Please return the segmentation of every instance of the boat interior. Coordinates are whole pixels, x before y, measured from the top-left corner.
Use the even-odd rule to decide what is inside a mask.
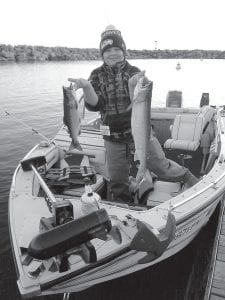
[[[219,146],[215,123],[215,108],[208,105],[208,98],[204,99],[206,93],[203,93],[199,108],[182,108],[182,93],[179,91],[170,91],[168,94],[166,107],[152,108],[151,113],[151,123],[154,134],[157,138],[167,158],[187,168],[199,179],[210,171],[216,158],[218,157]],[[88,167],[90,173],[88,176],[92,185],[93,190],[99,193],[103,201],[111,201],[108,183],[105,156],[104,141],[100,132],[100,119],[98,118],[82,126],[82,130],[79,139],[82,147],[87,156],[80,156],[68,154],[65,159],[70,168],[70,172],[69,179],[63,180],[49,180],[51,173],[58,164],[52,167],[44,177],[54,194],[68,196],[76,196],[80,197],[84,191],[85,184],[83,178],[88,177],[84,174],[73,171],[73,166],[84,166]],[[138,206],[144,209],[148,209],[157,205],[175,196],[188,188],[182,181],[176,182],[168,182],[152,173],[153,185],[150,189],[143,187],[143,191],[140,191],[138,200],[128,203],[113,203],[119,206],[131,207],[133,209]],[[68,152],[70,142],[66,126],[55,136],[55,143]],[[135,161],[131,167],[131,175],[135,177],[138,166],[138,161]]]
[[[52,274],[57,274],[74,269],[86,270],[86,263],[97,262],[97,254],[99,263],[106,258],[111,259],[109,252],[113,255],[119,251],[125,245],[130,245],[129,248],[139,251],[142,237],[136,227],[141,226],[140,232],[145,231],[156,243],[156,250],[144,257],[142,262],[148,262],[161,255],[175,234],[175,224],[174,217],[168,213],[166,224],[164,219],[160,212],[151,217],[151,221],[156,221],[161,231],[156,233],[154,228],[148,229],[142,221],[133,226],[134,219],[122,208],[128,208],[135,213],[149,211],[178,195],[187,189],[184,182],[170,182],[164,180],[152,173],[153,184],[150,189],[145,187],[139,192],[136,202],[125,203],[113,202],[110,197],[106,163],[104,142],[100,129],[100,118],[95,119],[82,125],[79,141],[82,147],[82,153],[70,152],[71,139],[66,126],[61,128],[50,145],[46,140],[35,147],[21,162],[22,170],[19,168],[16,175],[16,183],[15,194],[24,191],[20,198],[23,204],[29,207],[30,213],[26,219],[17,218],[17,225],[15,229],[20,237],[19,247],[21,252],[23,269],[27,269],[29,276],[37,277],[42,272],[43,262],[51,264],[49,268],[45,267],[46,278]],[[216,109],[205,103],[199,108],[183,108],[176,97],[171,93],[174,99],[167,99],[167,107],[157,108],[151,108],[151,125],[162,149],[168,158],[189,169],[199,179],[211,170],[218,156],[220,144],[216,123]],[[103,208],[91,213],[87,212],[82,214],[82,197],[88,189],[100,197]],[[23,215],[23,210],[18,199],[14,203],[14,211]],[[130,173],[135,177],[138,166],[138,161],[134,161]],[[51,259],[55,256],[59,257],[60,263],[59,270]],[[110,207],[110,218],[103,207]],[[74,250],[76,255],[70,255],[70,249]],[[122,220],[126,214],[126,225]],[[32,169],[36,176],[27,171]],[[67,259],[71,260],[69,268]],[[111,225],[119,223],[119,232],[117,225]],[[83,259],[77,258],[77,254]],[[92,238],[93,244],[89,243]]]

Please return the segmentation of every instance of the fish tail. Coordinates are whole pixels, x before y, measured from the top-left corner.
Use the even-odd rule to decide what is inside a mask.
[[[73,152],[73,150],[77,150],[82,151],[83,150],[79,142],[73,143],[75,142],[71,142],[70,149],[69,147],[69,152]]]

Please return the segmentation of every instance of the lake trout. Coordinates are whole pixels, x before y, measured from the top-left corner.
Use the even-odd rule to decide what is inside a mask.
[[[70,148],[70,152],[74,149],[82,150],[82,149],[78,140],[78,137],[80,133],[80,122],[81,124],[78,108],[78,101],[75,90],[72,84],[68,87],[64,87],[63,85],[63,95],[64,97],[63,102],[64,112],[64,116],[63,120],[68,129],[68,131],[72,140]]]
[[[147,189],[151,186],[152,181],[150,172],[154,172],[160,179],[172,182],[184,182],[189,187],[197,183],[198,179],[186,168],[169,159],[167,159],[163,150],[158,140],[151,131],[151,103],[153,83],[144,76],[141,76],[136,85],[133,92],[131,88],[131,96],[133,94],[132,108],[131,125],[132,133],[135,145],[136,154],[140,163],[139,169],[135,181],[132,177],[130,180],[130,188],[131,192],[135,192],[142,184],[142,190]]]
[[[136,184],[138,184],[144,179],[152,183],[151,176],[146,165],[148,151],[149,143],[151,132],[151,124],[150,120],[151,116],[151,103],[153,82],[149,81],[147,77],[142,76],[138,81],[134,90],[134,94],[132,104],[131,126],[133,138],[134,139],[135,147],[136,154],[140,163],[139,169],[136,178]]]

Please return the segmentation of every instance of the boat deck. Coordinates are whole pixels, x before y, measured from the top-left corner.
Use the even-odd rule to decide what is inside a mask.
[[[209,271],[208,280],[204,300],[220,300],[225,299],[225,197],[221,204],[220,215],[213,249],[211,263]]]

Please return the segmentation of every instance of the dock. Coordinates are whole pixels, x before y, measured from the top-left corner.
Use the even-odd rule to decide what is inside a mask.
[[[225,197],[223,197],[223,201],[221,203],[220,211],[217,229],[213,247],[211,262],[209,270],[208,279],[205,293],[204,300],[225,300]]]

